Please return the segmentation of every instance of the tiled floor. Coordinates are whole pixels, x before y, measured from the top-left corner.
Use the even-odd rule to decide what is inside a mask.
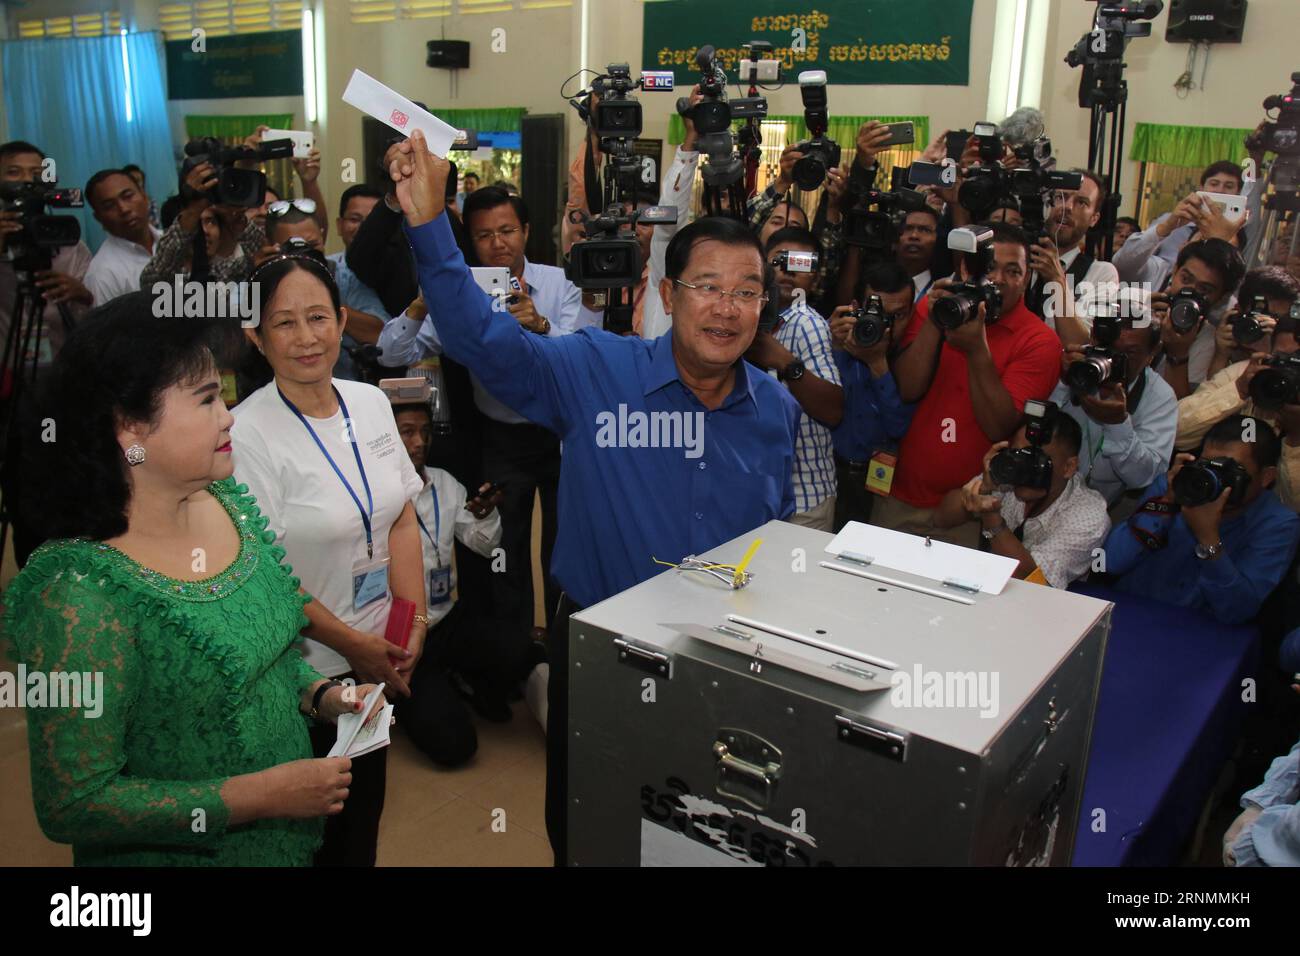
[[[553,858],[544,828],[545,744],[543,732],[523,702],[514,705],[514,720],[500,725],[476,719],[479,750],[468,766],[455,770],[438,769],[404,737],[398,724],[389,756],[385,811],[381,823],[378,863],[384,866],[551,866]],[[34,866],[71,865],[71,847],[50,842],[40,831],[32,805],[25,711],[0,707],[0,866]],[[7,548],[0,584],[7,583],[14,573],[12,550]],[[4,641],[0,639],[0,669],[13,671]],[[534,546],[535,572],[540,570]]]

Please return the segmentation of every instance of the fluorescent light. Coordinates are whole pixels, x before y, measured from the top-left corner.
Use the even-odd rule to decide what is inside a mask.
[[[309,8],[305,8],[302,13],[301,35],[302,39],[302,74],[305,118],[307,123],[317,123],[314,12]]]
[[[128,123],[133,122],[133,92],[131,80],[131,74],[127,44],[127,31],[123,27],[119,34],[120,46],[125,86],[125,118]]]
[[[1014,112],[1018,106],[1021,80],[1021,68],[1024,50],[1024,41],[1026,26],[1028,0],[1016,0],[1015,16],[1012,37],[1011,59],[1009,67],[1005,115]]]

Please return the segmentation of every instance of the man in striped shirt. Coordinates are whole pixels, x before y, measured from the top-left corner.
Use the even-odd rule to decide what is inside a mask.
[[[796,511],[789,521],[828,532],[832,530],[837,486],[831,431],[843,418],[844,398],[839,371],[834,361],[828,322],[807,303],[818,277],[817,241],[807,229],[787,226],[772,234],[766,245],[766,256],[775,269],[779,314],[775,327],[765,331],[762,325],[744,358],[759,367],[774,372],[804,410],[796,440],[793,481]]]

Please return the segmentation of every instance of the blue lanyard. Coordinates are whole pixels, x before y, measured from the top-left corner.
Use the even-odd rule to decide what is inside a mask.
[[[295,414],[305,427],[357,506],[365,529],[368,558],[373,558],[372,518],[374,513],[372,493],[359,451],[357,440],[352,428],[352,421],[346,405],[337,388],[332,389],[339,403],[366,494],[368,509],[363,508],[359,499],[353,488],[339,468],[304,415],[284,394],[277,385],[277,391],[285,404]]]
[[[433,497],[435,526],[435,532],[432,536],[416,510],[416,519],[421,529],[429,540],[435,552],[435,560],[438,566],[441,567],[440,550],[438,543],[438,537],[440,537],[440,515],[439,500],[435,484],[431,482],[430,489]]]
[[[935,277],[932,272],[930,280],[918,293],[914,300],[914,304],[924,297],[935,281]]]

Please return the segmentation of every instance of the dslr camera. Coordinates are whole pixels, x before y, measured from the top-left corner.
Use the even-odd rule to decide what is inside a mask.
[[[293,140],[287,139],[265,141],[256,147],[226,145],[213,136],[188,141],[184,146],[185,158],[180,175],[183,194],[190,194],[191,190],[183,184],[186,175],[197,166],[206,162],[214,166],[218,182],[205,193],[213,204],[255,208],[262,205],[266,189],[266,175],[258,170],[242,169],[234,165],[240,162],[263,162],[268,160],[293,157]]]
[[[882,341],[894,324],[894,317],[887,312],[879,295],[871,294],[861,307],[848,313],[855,320],[852,332],[852,338],[855,344],[864,348],[874,347]]]
[[[0,182],[0,210],[18,213],[21,230],[7,236],[6,248],[15,265],[15,270],[25,272],[49,269],[53,251],[63,247],[75,245],[81,238],[80,224],[76,218],[66,215],[46,214],[46,208],[80,208],[84,206],[81,190],[74,188],[61,189],[56,185],[37,181],[29,182]]]
[[[816,190],[824,181],[829,170],[839,166],[841,158],[841,149],[838,143],[826,137],[829,123],[826,72],[818,70],[799,73],[800,94],[803,102],[805,121],[812,138],[796,144],[796,149],[805,155],[794,164],[793,178],[802,191]]]
[[[844,244],[878,252],[889,252],[898,240],[900,222],[910,213],[924,209],[926,205],[924,193],[906,187],[907,171],[895,168],[893,188],[887,192],[864,188],[851,178],[848,187],[855,200],[853,207],[844,214]]]
[[[1051,486],[1053,467],[1051,456],[1043,449],[1052,439],[1056,417],[1059,413],[1058,407],[1050,401],[1025,401],[1024,412],[1027,417],[1026,432],[1027,446],[1020,448],[1004,448],[991,459],[989,466],[990,476],[995,485],[1003,487],[1027,487],[1046,490]]]
[[[1210,308],[1205,298],[1190,287],[1184,287],[1170,297],[1168,317],[1169,322],[1176,332],[1185,334],[1195,329],[1200,321],[1208,316]]]
[[[1249,395],[1256,406],[1268,409],[1277,409],[1284,405],[1300,403],[1300,354],[1277,353],[1266,360],[1265,367],[1255,374],[1249,385]]]
[[[1241,345],[1249,345],[1262,339],[1267,333],[1261,319],[1269,316],[1266,296],[1255,296],[1250,308],[1236,315],[1230,322],[1234,340]]]
[[[1250,475],[1240,463],[1229,457],[1219,457],[1211,459],[1198,459],[1183,466],[1173,480],[1172,489],[1176,503],[1185,507],[1193,507],[1216,501],[1226,488],[1230,490],[1227,506],[1235,506],[1243,501],[1250,483]]]
[[[993,231],[987,227],[973,226],[952,229],[948,235],[948,249],[966,253],[968,263],[974,262],[971,280],[953,285],[949,290],[951,294],[935,300],[931,309],[931,318],[944,331],[955,329],[977,317],[980,303],[986,306],[986,322],[991,323],[1000,318],[1002,303],[1000,290],[985,276],[992,261]]]
[[[1127,357],[1124,353],[1116,352],[1113,347],[1122,330],[1120,318],[1111,316],[1098,316],[1094,321],[1092,333],[1094,340],[1099,344],[1085,347],[1083,357],[1070,364],[1066,372],[1066,383],[1075,397],[1097,394],[1103,385],[1114,384],[1123,385],[1127,380]]]

